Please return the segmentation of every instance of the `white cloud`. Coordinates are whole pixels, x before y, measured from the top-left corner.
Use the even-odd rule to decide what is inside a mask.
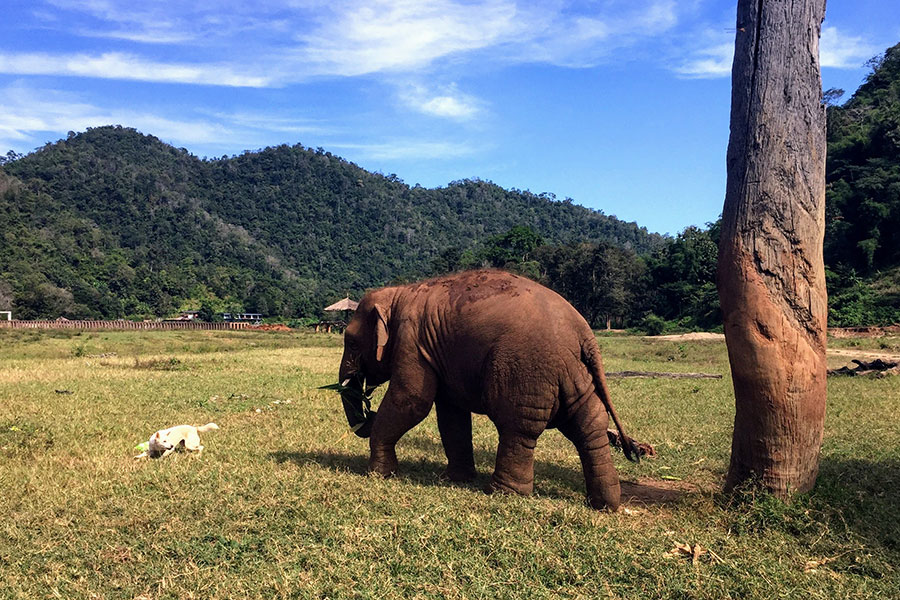
[[[475,114],[476,110],[472,104],[453,96],[436,96],[421,104],[419,107],[423,112],[437,116],[459,119],[466,119],[470,118]]]
[[[590,67],[608,59],[618,49],[669,34],[679,22],[679,13],[693,11],[692,3],[669,0],[608,1],[588,4],[574,0],[546,0],[540,4],[518,0],[274,0],[262,5],[234,0],[192,3],[164,0],[136,5],[130,0],[45,0],[57,10],[57,22],[48,24],[80,35],[147,44],[195,47],[198,63],[172,63],[120,52],[92,54],[0,54],[0,70],[7,73],[72,75],[165,82],[260,87],[304,81],[317,76],[355,76],[378,73],[420,73],[447,59],[469,60],[474,64],[545,63],[576,68]],[[687,57],[673,70],[685,77],[707,78],[729,76],[734,35],[707,35],[707,45]],[[856,68],[877,51],[860,37],[842,34],[835,27],[825,26],[821,38],[822,67]],[[459,96],[433,97],[432,113],[461,116],[468,110]]]
[[[875,55],[877,51],[874,46],[865,42],[860,36],[850,36],[840,33],[836,27],[826,25],[822,30],[820,41],[820,63],[822,67],[845,68],[854,69],[862,67],[865,61]]]
[[[336,2],[330,11],[320,16],[318,25],[313,31],[297,36],[301,45],[297,58],[312,66],[313,73],[350,76],[383,71],[405,71],[419,69],[442,57],[462,52],[470,51],[509,41],[528,26],[519,20],[515,3],[509,0],[489,0],[464,4],[447,0],[381,0],[366,3]]]
[[[865,61],[876,53],[874,47],[864,41],[862,37],[844,35],[832,26],[825,26],[822,30],[820,41],[820,67],[826,67],[852,69],[860,68]],[[692,56],[674,69],[679,75],[690,78],[713,78],[730,76],[734,52],[733,34],[729,34],[727,42],[721,41],[694,52]],[[707,32],[706,39],[716,37]],[[721,34],[718,38],[725,38]]]
[[[233,113],[213,112],[205,112],[210,116],[231,126],[252,130],[282,133],[327,135],[335,132],[333,128],[323,123],[304,118],[253,112],[237,112]]]
[[[92,77],[108,79],[135,80],[155,82],[201,84],[242,87],[262,87],[271,83],[266,77],[239,74],[226,65],[171,63],[150,61],[129,54],[110,52],[102,54],[69,54],[57,55],[45,53],[0,53],[0,73],[20,75],[54,75]]]
[[[550,1],[537,5],[507,0],[483,0],[471,2],[448,0],[380,0],[375,2],[336,2],[331,11],[321,15],[315,30],[297,37],[302,45],[297,55],[303,65],[311,65],[314,73],[350,76],[387,71],[404,72],[420,70],[442,59],[465,53],[490,52],[503,62],[541,62],[574,67],[592,67],[610,51],[644,37],[656,37],[677,23],[676,1],[672,0],[643,0],[628,3],[625,9],[617,5],[603,7],[592,5],[585,9],[571,2]]]
[[[44,0],[58,10],[54,14],[44,10],[39,13],[45,21],[60,22],[62,18],[71,21],[62,23],[71,32],[88,37],[119,39],[150,44],[191,44],[218,45],[220,40],[241,36],[244,43],[252,41],[251,32],[270,34],[287,31],[284,18],[277,15],[284,8],[274,1],[266,4],[229,1],[185,3],[179,0],[155,0],[151,2],[137,3],[130,0]]]
[[[245,148],[259,148],[269,144],[273,138],[281,140],[284,133],[314,134],[320,139],[343,135],[347,132],[324,123],[296,116],[258,112],[237,112],[231,113],[207,111],[194,118],[181,117],[174,118],[162,113],[136,109],[106,108],[84,100],[75,94],[31,87],[22,81],[0,89],[0,97],[4,98],[4,110],[0,112],[0,151],[12,150],[27,152],[49,141],[65,137],[66,131],[82,131],[90,127],[120,124],[153,135],[174,146],[185,146],[210,155],[239,152]],[[327,144],[329,148],[346,151],[356,159],[385,161],[396,160],[443,160],[473,155],[477,149],[471,144],[440,140],[399,138],[376,143],[335,141]]]
[[[478,115],[481,111],[480,102],[472,96],[459,92],[455,85],[448,86],[436,91],[428,89],[421,85],[410,85],[401,92],[401,99],[403,103],[419,112],[432,116],[462,121],[470,120]]]
[[[720,44],[697,51],[692,59],[687,60],[674,70],[680,75],[689,78],[714,78],[730,76],[731,72],[734,52],[734,42]]]
[[[476,150],[471,145],[440,141],[414,140],[398,140],[381,143],[345,143],[337,142],[329,144],[329,147],[359,152],[364,158],[376,160],[389,160],[418,159],[422,160],[455,158],[472,155]]]
[[[220,142],[231,134],[230,130],[222,124],[209,121],[174,119],[155,114],[131,110],[106,109],[82,101],[72,95],[46,90],[37,90],[19,84],[0,89],[0,94],[4,99],[4,109],[0,114],[0,148],[15,148],[26,151],[25,142],[42,143],[47,140],[37,138],[48,134],[55,138],[63,135],[67,131],[78,131],[93,127],[114,124],[120,124],[138,129],[177,144],[206,144]]]
[[[529,30],[530,36],[521,36],[507,47],[513,62],[541,62],[573,68],[589,68],[607,60],[615,50],[631,46],[640,40],[658,38],[676,25],[678,20],[677,5],[673,0],[644,0],[626,3],[607,2],[605,11],[595,8],[585,13],[579,13],[564,6],[559,10],[548,15],[539,8],[531,12],[528,19],[532,25]]]
[[[193,3],[165,0],[136,4],[130,0],[43,0],[54,8],[51,12],[37,5],[33,12],[45,27],[90,38],[103,38],[137,45],[130,53],[101,51],[95,54],[43,54],[9,53],[0,57],[6,73],[70,75],[165,82],[259,87],[306,81],[315,76],[355,76],[378,73],[418,73],[448,59],[466,60],[474,64],[542,63],[585,68],[606,60],[614,49],[663,34],[678,22],[676,0],[609,0],[599,4],[568,0],[546,0],[540,3],[519,0],[275,0],[262,4],[230,0]],[[196,63],[172,63],[146,56],[149,44],[156,48],[169,46],[193,53]],[[434,110],[457,110],[438,106]]]

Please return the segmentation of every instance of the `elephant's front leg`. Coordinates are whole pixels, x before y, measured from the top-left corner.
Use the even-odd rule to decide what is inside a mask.
[[[475,478],[477,473],[475,468],[472,435],[472,416],[470,411],[450,403],[445,392],[441,391],[436,398],[437,421],[442,443],[448,462],[448,466],[442,477],[455,482],[470,481]]]
[[[370,438],[370,448],[369,471],[385,476],[389,476],[395,473],[398,465],[395,448],[397,442],[403,435],[427,416],[434,401],[436,386],[436,376],[426,364],[419,368],[402,370],[393,375],[387,391],[377,411]]]

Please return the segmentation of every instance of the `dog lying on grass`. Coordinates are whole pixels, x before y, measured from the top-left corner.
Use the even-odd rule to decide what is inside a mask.
[[[146,458],[163,458],[181,448],[190,452],[196,452],[199,457],[204,448],[201,444],[199,434],[220,429],[215,423],[209,423],[199,427],[187,425],[181,425],[157,431],[149,439],[147,450],[134,457],[137,459]]]

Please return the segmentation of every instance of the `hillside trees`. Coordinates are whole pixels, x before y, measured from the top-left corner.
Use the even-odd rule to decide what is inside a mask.
[[[465,179],[434,189],[406,185],[399,178],[369,172],[326,151],[286,145],[205,161],[126,127],[100,127],[67,137],[24,157],[13,153],[0,162],[0,282],[6,282],[16,316],[148,317],[168,315],[180,309],[198,309],[205,300],[220,310],[245,310],[283,316],[316,315],[321,307],[348,293],[357,297],[367,288],[473,266],[506,267],[566,290],[596,326],[604,326],[608,314],[618,325],[635,326],[650,314],[685,328],[716,327],[721,321],[710,271],[719,227],[689,228],[673,238],[650,234],[637,226],[544,194],[504,189],[488,181]],[[837,91],[829,95],[826,235],[825,244],[831,326],[900,323],[900,190],[898,145],[900,116],[900,51],[894,46],[874,63],[866,83],[843,105],[836,105]],[[588,294],[583,282],[605,280],[599,265],[619,250],[623,254],[607,261],[631,273],[625,286],[598,305],[600,285]]]
[[[649,281],[645,289],[648,295],[647,308],[654,314],[666,320],[677,321],[684,327],[714,328],[722,323],[715,282],[720,222],[716,222],[703,229],[693,226],[687,228],[668,244],[652,254],[648,260]]]
[[[132,317],[165,316],[179,309],[198,309],[205,300],[222,310],[235,307],[271,315],[294,316],[318,314],[319,308],[348,293],[359,295],[367,288],[422,277],[447,248],[475,246],[522,223],[551,243],[605,240],[647,252],[664,242],[662,237],[598,212],[525,191],[507,190],[483,180],[462,180],[437,189],[408,186],[397,178],[370,173],[325,151],[287,145],[206,162],[136,131],[116,126],[94,128],[5,163],[0,170],[0,207],[8,217],[0,221],[1,279],[10,285],[19,317]],[[510,239],[509,251],[516,253],[535,241]]]
[[[866,81],[843,106],[832,106],[828,108],[829,158],[826,175],[828,184],[828,210],[826,242],[826,259],[830,264],[853,268],[863,275],[900,263],[900,43],[870,63],[873,68]]]
[[[865,82],[844,105],[829,105],[827,115],[828,141],[826,227],[824,252],[828,273],[830,324],[839,326],[887,324],[900,321],[900,217],[900,43],[888,49],[869,63],[872,69]]]
[[[609,327],[615,318],[618,325],[635,324],[640,320],[643,306],[643,293],[648,285],[645,262],[632,251],[603,243],[583,243],[574,245],[543,247],[538,250],[535,257],[540,266],[540,280],[568,300],[593,327]]]

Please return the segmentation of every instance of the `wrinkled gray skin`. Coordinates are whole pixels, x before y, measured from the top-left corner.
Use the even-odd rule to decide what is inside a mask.
[[[368,293],[362,300],[345,333],[339,381],[358,390],[391,381],[376,415],[356,432],[363,438],[371,432],[369,470],[387,476],[397,471],[395,446],[400,437],[426,417],[434,403],[442,442],[449,463],[444,476],[455,481],[471,480],[475,475],[471,413],[486,414],[498,428],[499,440],[495,469],[487,490],[529,494],[533,488],[533,458],[537,437],[547,428],[558,428],[576,447],[581,458],[590,506],[616,510],[620,502],[619,479],[612,462],[607,433],[608,411],[621,433],[627,457],[637,459],[610,402],[598,346],[589,325],[571,305],[553,291],[529,280],[502,271],[466,272],[404,286],[384,288]]]

